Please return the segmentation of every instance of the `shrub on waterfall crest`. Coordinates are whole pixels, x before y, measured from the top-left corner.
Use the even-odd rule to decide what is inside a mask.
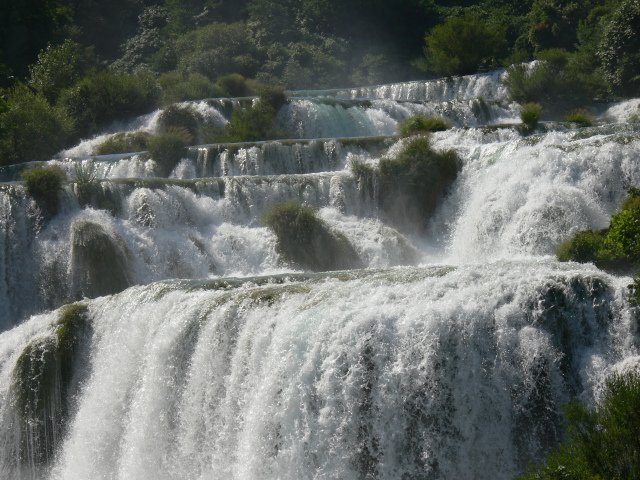
[[[441,131],[444,131],[452,127],[452,123],[443,117],[437,116],[416,115],[403,120],[398,126],[398,130],[401,136],[405,137],[417,134]]]
[[[106,140],[95,147],[94,154],[99,155],[103,155],[136,152],[147,150],[147,144],[152,135],[147,132],[139,131],[141,132],[123,132],[112,135]]]
[[[42,208],[43,208],[51,215],[57,214],[60,206],[59,195],[67,175],[58,167],[54,166],[49,167],[38,167],[26,170],[22,173],[22,177],[27,193],[35,199]]]
[[[425,227],[438,202],[452,183],[457,178],[458,168],[458,158],[453,150],[439,152],[432,149],[429,138],[425,137],[418,137],[410,140],[396,158],[382,158],[379,163],[378,173],[380,180],[379,201],[383,209],[394,223],[401,226],[421,229]]]
[[[588,110],[584,109],[577,109],[567,113],[566,118],[567,122],[575,123],[581,127],[588,127],[593,125],[593,116]]]
[[[183,129],[172,129],[149,140],[148,145],[148,151],[151,157],[158,166],[157,172],[159,176],[167,177],[184,156],[185,152],[185,147],[191,142],[192,137],[188,131]]]
[[[288,202],[273,205],[263,213],[263,223],[275,233],[277,238],[277,250],[284,260],[299,267],[316,271],[325,271],[361,268],[362,263],[357,253],[349,241],[342,233],[331,230],[316,214],[312,209],[299,203],[296,199]]]
[[[542,110],[542,106],[538,103],[529,102],[522,105],[520,112],[520,116],[521,120],[529,132],[533,131],[537,126],[539,122]]]
[[[640,395],[640,376],[637,372],[614,374],[606,382],[602,401],[591,410],[575,400],[564,407],[567,420],[566,432],[567,438],[558,448],[549,454],[544,465],[532,467],[527,475],[520,477],[521,480],[600,479],[636,479],[640,470]]]

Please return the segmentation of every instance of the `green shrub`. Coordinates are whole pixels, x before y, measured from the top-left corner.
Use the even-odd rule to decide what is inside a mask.
[[[401,136],[405,137],[421,133],[443,131],[449,129],[452,125],[449,121],[442,117],[436,116],[415,115],[404,120],[398,125],[398,130]]]
[[[629,196],[618,213],[613,215],[609,229],[596,232],[586,231],[577,233],[557,250],[558,259],[562,261],[592,262],[597,266],[606,270],[622,273],[629,273],[640,266],[640,225],[640,190],[635,188],[628,188]]]
[[[520,112],[520,116],[521,120],[528,130],[531,131],[535,130],[539,122],[542,110],[542,106],[537,103],[526,103],[521,106]]]
[[[276,128],[275,123],[275,117],[276,111],[272,106],[265,103],[257,103],[256,105],[246,108],[238,107],[234,109],[232,117],[225,127],[225,133],[221,141],[228,142],[242,142],[289,138],[291,133]]]
[[[35,199],[41,207],[45,209],[49,214],[53,215],[57,214],[60,206],[59,196],[63,183],[66,179],[66,174],[58,167],[37,167],[26,170],[22,173],[22,177],[27,193]]]
[[[30,76],[29,85],[44,96],[51,104],[55,103],[61,91],[75,84],[84,70],[85,64],[83,56],[82,47],[68,38],[59,46],[48,45],[46,49],[39,52],[37,64],[30,66]]]
[[[51,106],[41,94],[34,95],[26,86],[20,84],[9,92],[6,103],[9,108],[0,114],[0,150],[3,154],[0,160],[0,164],[10,164],[38,160],[47,160],[67,145],[73,131],[73,121],[63,108]]]
[[[158,126],[160,134],[177,129],[183,129],[187,131],[192,138],[197,138],[200,132],[203,119],[202,115],[190,106],[181,106],[173,104],[164,109],[158,117]]]
[[[527,475],[519,478],[523,480],[543,480],[582,479],[593,480],[616,479],[636,479],[640,470],[640,375],[634,371],[622,374],[613,374],[606,382],[602,401],[592,409],[588,409],[576,400],[564,406],[567,420],[566,431],[567,438],[559,447],[548,455],[545,464],[531,467]]]
[[[457,177],[458,169],[458,160],[455,152],[451,150],[440,152],[433,150],[427,137],[417,137],[410,141],[395,159],[384,158],[380,160],[378,174],[380,178],[379,199],[381,206],[392,221],[400,226],[409,226],[414,225],[421,229],[425,227],[439,200]]]
[[[162,103],[166,105],[189,100],[198,100],[208,98],[215,98],[225,96],[225,92],[218,85],[211,82],[208,78],[203,75],[195,73],[191,75],[185,80],[184,76],[178,72],[174,71],[163,74],[158,80],[162,91]]]
[[[479,68],[493,65],[506,54],[506,36],[505,29],[499,25],[491,25],[474,14],[469,13],[464,17],[452,17],[443,23],[433,28],[425,38],[426,46],[424,50],[427,63],[430,69],[438,74],[447,76],[472,74],[477,72]]]
[[[74,304],[60,308],[52,336],[35,340],[28,345],[19,356],[11,376],[10,392],[11,404],[24,428],[29,431],[28,439],[19,444],[21,457],[28,458],[37,463],[47,462],[52,458],[57,442],[62,437],[68,416],[68,400],[70,393],[79,341],[88,327],[88,310],[85,305]]]
[[[640,3],[636,0],[622,0],[618,5],[612,16],[608,19],[597,53],[602,63],[602,67],[607,78],[613,86],[616,93],[629,96],[636,96],[640,94],[640,30],[638,26],[640,22]]]
[[[125,119],[151,111],[158,105],[159,92],[155,80],[148,76],[139,76],[116,74],[105,70],[92,76],[86,77],[76,86],[67,90],[61,95],[60,102],[74,118],[78,136],[85,136],[95,132],[100,128],[116,120]]]
[[[556,254],[558,259],[563,262],[572,261],[583,263],[592,262],[598,265],[602,265],[601,252],[606,234],[606,230],[596,231],[587,230],[579,232],[558,247]]]
[[[311,208],[302,205],[297,201],[293,200],[288,202],[274,205],[263,212],[263,223],[273,231],[277,238],[277,250],[284,260],[299,267],[316,271],[325,271],[361,268],[361,261],[356,251],[346,237],[341,233],[332,231],[315,213]]]
[[[239,97],[251,95],[253,92],[247,84],[247,80],[240,74],[235,73],[220,77],[217,81],[218,86],[230,97]]]
[[[549,112],[559,112],[578,105],[582,105],[606,94],[606,81],[582,56],[557,49],[551,49],[539,52],[536,56],[537,62],[533,64],[516,64],[509,67],[504,82],[508,89],[512,99],[521,103],[538,102]]]
[[[94,152],[95,155],[103,155],[136,152],[147,150],[147,146],[148,142],[151,137],[150,133],[139,131],[141,132],[123,132],[112,135],[106,140],[95,147]]]
[[[191,140],[187,131],[171,131],[159,135],[150,139],[148,143],[148,151],[151,157],[158,166],[157,170],[159,176],[167,177],[184,156],[185,152],[185,148]]]
[[[280,108],[288,102],[288,100],[284,92],[285,88],[281,86],[261,85],[257,85],[255,89],[258,95],[260,102],[264,104],[269,105],[277,112]]]
[[[91,204],[99,189],[99,182],[97,178],[97,170],[93,161],[89,161],[85,164],[82,162],[77,162],[74,167],[76,192],[80,205],[86,205]]]
[[[588,127],[593,125],[593,116],[588,110],[584,109],[577,109],[567,113],[566,118],[567,122],[577,123],[581,127]]]

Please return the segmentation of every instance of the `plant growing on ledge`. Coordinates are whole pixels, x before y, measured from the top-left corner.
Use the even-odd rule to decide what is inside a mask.
[[[262,222],[275,233],[277,238],[277,250],[284,260],[299,267],[316,271],[325,271],[361,268],[362,263],[357,253],[349,241],[342,233],[331,230],[316,214],[312,209],[295,200],[273,205],[263,213]]]
[[[148,151],[151,157],[158,165],[158,175],[167,177],[184,156],[185,148],[190,142],[192,137],[187,130],[174,128],[149,140],[148,145]]]
[[[535,130],[539,122],[542,110],[542,106],[538,103],[529,102],[524,104],[521,106],[520,115],[521,120],[523,123],[527,132],[531,132]]]
[[[35,199],[38,204],[52,216],[57,214],[60,206],[59,193],[66,178],[66,175],[59,167],[53,166],[47,167],[38,167],[26,170],[22,173],[22,177],[27,193]]]
[[[588,110],[584,109],[576,109],[568,112],[565,119],[569,122],[578,124],[578,126],[583,127],[588,127],[593,125],[593,116]]]
[[[398,125],[398,130],[401,136],[405,137],[417,134],[431,132],[444,131],[451,128],[452,124],[445,118],[438,116],[415,115],[404,120]]]

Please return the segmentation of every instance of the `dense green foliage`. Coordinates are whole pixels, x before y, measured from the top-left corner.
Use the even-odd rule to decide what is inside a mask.
[[[76,122],[76,129],[79,135],[86,135],[97,132],[98,128],[107,125],[115,120],[127,118],[151,111],[157,104],[159,93],[154,79],[149,76],[132,76],[112,73],[106,70],[97,74],[83,78],[76,86],[66,91],[61,95],[60,104],[72,115]]]
[[[410,117],[403,121],[398,126],[398,130],[401,136],[405,137],[416,134],[423,133],[442,131],[449,129],[453,125],[448,120],[442,117],[434,116],[416,115],[411,117]]]
[[[529,131],[533,131],[537,126],[541,116],[542,108],[541,104],[529,102],[522,105],[520,112],[520,116],[521,120],[527,129]]]
[[[66,178],[66,174],[58,167],[37,167],[26,170],[22,173],[22,177],[27,193],[34,198],[45,211],[52,215],[57,214],[60,204],[59,197],[59,193]]]
[[[173,130],[159,135],[150,139],[147,146],[152,159],[157,163],[157,172],[159,176],[167,177],[184,156],[185,152],[185,148],[190,142],[191,138],[187,130]]]
[[[7,97],[7,103],[9,107],[5,112],[0,114],[0,165],[48,159],[50,155],[65,146],[73,133],[73,120],[64,109],[50,104],[43,95],[32,93],[25,85],[18,85],[10,91]]]
[[[234,111],[231,119],[225,127],[225,134],[220,140],[226,142],[241,142],[288,138],[291,134],[276,127],[275,122],[276,111],[271,105],[260,102],[255,105],[250,107],[237,107]]]
[[[359,183],[361,191],[373,194],[377,192],[379,204],[394,224],[398,227],[406,229],[424,229],[438,202],[457,177],[459,166],[457,156],[453,150],[441,152],[432,149],[428,136],[419,136],[410,140],[395,158],[382,158],[377,169],[363,163],[354,163],[351,167],[352,173]],[[376,182],[378,187],[374,188]]]
[[[588,231],[578,232],[558,248],[557,255],[559,260],[564,261],[591,262],[601,268],[616,272],[630,273],[640,267],[640,217],[640,190],[635,188],[629,188],[630,195],[623,205],[620,212],[612,216],[610,228],[598,232]]]
[[[504,63],[510,70],[506,81],[514,101],[542,103],[546,116],[564,119],[566,112],[591,102],[621,95],[636,95],[640,91],[639,0],[463,0],[410,0],[386,1],[288,0],[162,0],[156,4],[146,0],[116,0],[112,2],[59,0],[29,1],[8,3],[0,12],[0,150],[0,165],[47,158],[81,138],[95,133],[109,123],[154,110],[158,105],[210,97],[256,95],[259,84],[280,85],[289,89],[323,88],[407,80],[423,76],[416,67],[426,69],[429,75],[454,75],[470,73]],[[268,103],[277,111],[282,104],[273,97]],[[532,66],[521,64],[535,57],[539,62]]]
[[[500,58],[504,58],[506,51],[505,28],[499,24],[489,24],[477,15],[470,13],[463,17],[451,17],[444,23],[435,27],[425,38],[426,43],[425,54],[429,68],[437,74],[446,76],[471,74],[476,72],[482,67],[486,68],[497,64]]]
[[[288,202],[273,205],[263,213],[263,223],[273,231],[277,238],[276,249],[285,262],[291,263],[299,267],[316,271],[325,271],[361,268],[361,261],[356,251],[346,237],[339,232],[331,230],[316,214],[312,209],[293,200]]]
[[[564,407],[567,420],[566,439],[558,448],[549,454],[544,465],[532,467],[527,475],[519,478],[523,480],[572,480],[637,479],[640,471],[640,375],[634,371],[623,374],[614,374],[607,380],[602,401],[591,410],[575,400]]]

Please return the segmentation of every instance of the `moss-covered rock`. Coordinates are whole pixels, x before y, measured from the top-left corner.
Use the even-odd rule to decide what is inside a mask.
[[[291,201],[274,205],[263,213],[263,223],[273,230],[277,237],[277,250],[284,260],[299,267],[316,271],[342,270],[362,267],[362,262],[354,248],[348,240],[342,233],[331,230],[315,213],[311,208],[302,205],[296,201]]]
[[[128,251],[122,239],[109,233],[102,225],[83,219],[75,219],[71,227],[71,262],[73,294],[78,298],[86,297],[93,298],[120,292],[130,286],[128,267]]]
[[[52,456],[57,443],[62,437],[69,413],[68,402],[73,385],[76,362],[81,339],[90,332],[87,306],[78,303],[63,307],[58,312],[58,318],[50,335],[33,341],[21,353],[12,372],[10,391],[11,404],[16,413],[20,429],[20,461],[40,463],[48,461]]]
[[[138,152],[146,150],[148,142],[151,136],[148,132],[138,131],[140,132],[122,132],[112,135],[103,142],[97,145],[94,149],[94,154],[99,155],[103,155],[123,153]]]

